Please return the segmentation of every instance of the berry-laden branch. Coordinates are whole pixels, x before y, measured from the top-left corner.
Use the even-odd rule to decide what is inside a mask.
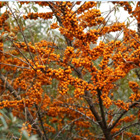
[[[139,14],[139,3],[134,11],[133,2],[109,2],[105,4],[113,3],[112,7],[105,12],[101,12],[100,7],[101,2],[67,2],[60,2],[56,1],[50,2],[16,2],[17,6],[15,9],[7,2],[0,2],[0,8],[4,7],[8,10],[0,14],[0,93],[2,93],[0,100],[0,110],[10,110],[13,115],[18,118],[17,122],[23,126],[20,130],[16,124],[19,134],[15,133],[15,129],[8,127],[8,129],[13,129],[4,132],[0,137],[5,137],[8,135],[22,139],[22,131],[26,130],[28,137],[32,139],[36,135],[38,139],[42,140],[53,139],[68,139],[79,140],[86,139],[90,140],[103,139],[109,140],[125,138],[126,139],[140,139],[138,135],[138,131],[135,127],[140,119],[140,110],[139,112],[140,97],[139,74],[138,69],[140,66],[140,42],[139,33],[135,30],[130,29],[132,22],[120,22],[118,18],[113,22],[111,12],[117,16],[116,12],[121,7],[128,12],[129,16],[134,17],[139,24],[140,15]],[[49,11],[40,12],[37,7],[41,7]],[[9,135],[9,131],[14,133]],[[18,11],[23,11],[22,13]]]
[[[16,90],[12,87],[6,79],[1,73],[0,71],[0,78],[3,82],[4,83],[6,84],[6,87],[16,99],[22,102],[23,102],[21,98],[18,94]],[[46,137],[48,136],[43,136],[43,134],[39,126],[35,123],[34,124],[34,119],[32,115],[31,114],[28,109],[26,109],[28,121],[32,124],[33,124],[33,128],[37,129],[37,131],[40,137],[41,137],[45,140],[49,139]]]

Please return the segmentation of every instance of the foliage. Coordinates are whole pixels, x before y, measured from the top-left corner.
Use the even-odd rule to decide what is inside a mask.
[[[133,139],[140,140],[140,133],[139,129],[140,121],[140,69],[140,49],[139,44],[140,40],[139,7],[139,1],[134,12],[133,10],[134,2],[112,2],[113,6],[111,10],[107,12],[107,16],[102,16],[103,14],[99,9],[102,2],[78,2],[13,2],[14,8],[7,2],[0,2],[0,8],[6,7],[6,11],[0,14],[0,20],[0,91],[1,95],[0,100],[0,107],[1,111],[0,118],[0,137],[9,139],[34,140],[38,139],[45,140],[51,139],[56,140],[81,140],[85,139],[92,140],[100,139],[104,140],[121,139]],[[118,21],[112,22],[109,17],[112,12],[116,13],[121,7],[128,12],[129,15],[137,20],[138,32],[129,28],[130,22],[124,23]],[[42,7],[47,8],[48,12],[39,12],[38,9]],[[119,35],[123,32],[123,36],[120,40]],[[115,38],[112,33],[118,33]]]

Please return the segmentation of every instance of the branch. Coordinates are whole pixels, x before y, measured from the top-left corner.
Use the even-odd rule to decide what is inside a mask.
[[[12,10],[7,3],[7,6],[11,12],[20,30],[21,34],[23,37],[24,41],[26,44],[29,51],[29,54],[31,58],[35,65],[35,62],[31,53],[30,48],[28,45],[28,44],[23,32],[19,23]]]
[[[85,97],[86,95],[85,99],[89,105],[91,111],[95,117],[97,121],[102,129],[104,128],[104,125],[101,119],[101,118],[95,108],[90,96],[90,93],[87,91],[85,91]]]
[[[12,54],[5,52],[4,52],[0,50],[0,52],[7,55],[11,55],[11,56],[16,58],[23,62],[24,63],[28,64],[26,65],[30,65],[30,64],[23,60]]]
[[[39,119],[39,120],[41,124],[41,126],[43,130],[45,136],[45,140],[47,140],[47,137],[45,129],[43,123],[39,109],[36,103],[35,105]]]
[[[25,69],[31,69],[28,67],[24,67],[11,64],[7,64],[3,63],[0,62],[0,65],[5,65],[9,66],[14,67]]]
[[[35,70],[33,66],[31,64],[28,59],[21,51],[14,43],[13,40],[12,41],[9,37],[8,39],[12,42],[13,45],[22,55],[31,67]]]
[[[90,120],[95,124],[98,126],[100,125],[95,121],[89,117],[85,114],[76,109],[72,108],[69,107],[68,104],[64,106],[67,107],[72,110],[80,114],[84,117]]]
[[[11,92],[16,99],[21,100],[21,98],[18,94],[17,92],[10,84],[6,79],[1,73],[0,71],[0,78],[3,82],[4,83],[6,84],[6,88]],[[31,124],[33,123],[33,127],[38,130],[37,131],[37,132],[41,138],[42,136],[43,138],[43,140],[48,140],[47,136],[46,139],[40,128],[36,123],[33,122],[35,122],[33,117],[27,108],[26,112],[27,110],[27,115],[28,119]]]
[[[128,111],[139,103],[140,103],[140,98],[138,101],[130,105],[128,110],[124,110],[118,118],[109,129],[110,130],[114,128],[115,126],[119,121]]]
[[[99,104],[101,113],[102,121],[103,119],[104,128],[107,129],[107,124],[106,123],[104,111],[103,107],[103,103],[101,97],[101,91],[98,89],[97,89],[99,101]]]
[[[84,117],[80,117],[76,119],[75,119],[69,123],[64,126],[57,134],[54,138],[54,140],[62,133],[65,128],[74,123],[74,122],[79,120],[83,118]]]
[[[59,23],[62,28],[63,26],[62,22],[59,16],[57,16],[56,11],[55,13],[56,9],[50,2],[46,2],[48,3],[50,8],[53,12]],[[72,46],[72,44],[70,40],[64,35],[65,38],[67,42],[68,46]],[[65,11],[60,11],[63,12]]]
[[[1,73],[0,71],[0,78],[3,82],[4,83],[6,84],[6,88],[11,92],[16,99],[21,100],[21,98],[18,94],[16,90],[12,87],[6,79]]]
[[[139,80],[140,80],[140,75],[138,70],[136,68],[135,72]]]
[[[120,133],[126,129],[127,129],[133,126],[140,125],[140,122],[136,122],[136,123],[131,124],[127,126],[122,127],[120,130],[112,135],[114,137],[118,136]]]

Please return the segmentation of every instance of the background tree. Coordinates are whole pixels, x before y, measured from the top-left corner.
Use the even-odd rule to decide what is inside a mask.
[[[46,140],[51,139],[56,140],[60,139],[79,140],[86,139],[90,140],[103,139],[109,140],[116,139],[140,139],[139,127],[140,123],[140,101],[139,82],[140,78],[139,74],[140,60],[139,34],[136,31],[129,28],[129,23],[125,24],[118,21],[109,23],[109,15],[118,8],[122,7],[129,13],[131,17],[135,17],[139,25],[139,2],[137,8],[132,12],[133,2],[113,2],[114,5],[110,11],[108,11],[107,16],[103,17],[101,11],[97,8],[100,3],[96,2],[21,2],[14,3],[17,8],[12,8],[8,2],[1,2],[0,7],[6,7],[6,11],[0,15],[0,30],[1,34],[0,39],[0,89],[1,129],[4,133],[0,134],[2,138],[13,139],[41,139]],[[36,5],[47,8],[49,8],[49,12],[39,13]],[[106,37],[113,32],[119,33],[112,41]],[[123,39],[118,38],[121,33],[123,33]]]

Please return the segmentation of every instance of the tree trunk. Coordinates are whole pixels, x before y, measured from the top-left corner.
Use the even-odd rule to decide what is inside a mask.
[[[105,136],[106,140],[112,140],[112,136],[111,135],[110,130],[104,129],[103,132]]]

